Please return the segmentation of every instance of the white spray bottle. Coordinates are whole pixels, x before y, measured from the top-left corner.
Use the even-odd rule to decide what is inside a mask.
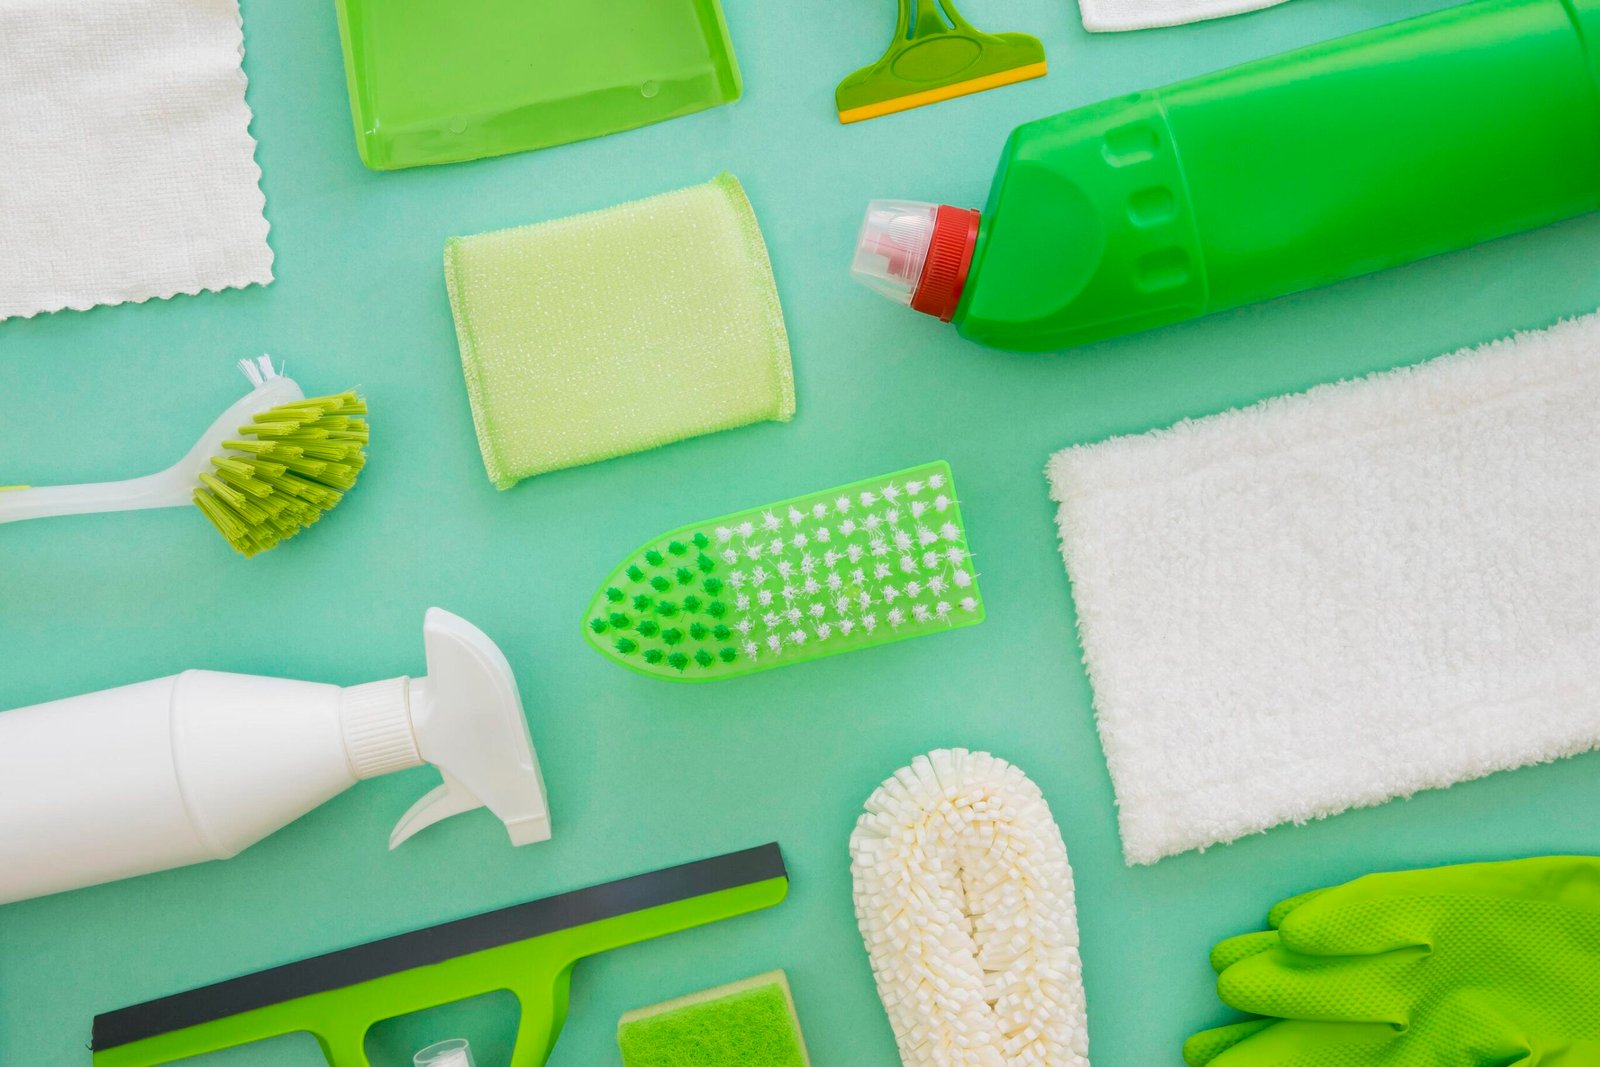
[[[444,781],[405,813],[391,835],[390,848],[442,818],[483,806],[503,820],[515,846],[547,840],[551,833],[544,786],[512,670],[498,647],[471,623],[434,607],[423,623],[428,677],[403,677],[349,687],[199,670],[0,714],[0,904],[213,859],[229,858],[359,781],[428,762],[438,766]]]

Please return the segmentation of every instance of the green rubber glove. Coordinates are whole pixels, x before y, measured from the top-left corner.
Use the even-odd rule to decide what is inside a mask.
[[[1221,1000],[1235,1008],[1264,1017],[1197,1034],[1185,1046],[1185,1059],[1194,1067],[1600,1067],[1600,858],[1553,857],[1378,875],[1284,901],[1268,916],[1272,929],[1221,942],[1212,954]]]

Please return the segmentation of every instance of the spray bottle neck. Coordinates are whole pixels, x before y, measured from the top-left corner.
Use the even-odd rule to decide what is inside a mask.
[[[366,779],[417,766],[423,762],[412,726],[409,702],[410,678],[400,677],[346,688],[340,691],[339,722],[347,756],[357,779]]]

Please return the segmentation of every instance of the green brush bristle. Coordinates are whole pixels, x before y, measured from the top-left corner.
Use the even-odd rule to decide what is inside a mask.
[[[364,465],[369,434],[364,401],[354,391],[280,405],[255,416],[250,424],[239,428],[240,439],[222,442],[228,453],[212,458],[213,472],[202,473],[193,497],[195,504],[234,547],[248,557],[269,549],[314,523],[352,487]]]
[[[655,677],[695,680],[734,676],[981,622],[983,608],[948,465],[936,463],[672,531],[635,552],[602,586],[586,616],[585,636],[601,654]],[[623,632],[637,648],[620,655],[616,640]],[[630,602],[637,613],[632,618],[616,611],[618,602]]]

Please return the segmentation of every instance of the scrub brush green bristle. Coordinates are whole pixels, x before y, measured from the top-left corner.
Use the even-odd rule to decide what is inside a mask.
[[[237,429],[242,438],[222,442],[225,453],[210,458],[214,472],[202,472],[192,500],[230,543],[247,557],[270,548],[314,523],[341,500],[343,492],[352,488],[365,462],[364,447],[370,438],[366,421],[355,416],[366,415],[365,403],[354,391],[284,404],[255,415],[252,422]]]
[[[940,462],[681,528],[645,545],[613,572],[592,601],[585,620],[585,637],[603,656],[646,674],[671,679],[705,680],[735,676],[982,622],[984,613],[948,465]]]
[[[369,437],[365,403],[355,391],[307,400],[295,381],[281,375],[266,356],[239,363],[254,389],[222,413],[184,458],[158,474],[116,482],[64,486],[22,487],[0,494],[0,523],[53,516],[195,505],[237,550],[249,557],[271,548],[318,520],[352,487],[365,462],[364,449]]]

